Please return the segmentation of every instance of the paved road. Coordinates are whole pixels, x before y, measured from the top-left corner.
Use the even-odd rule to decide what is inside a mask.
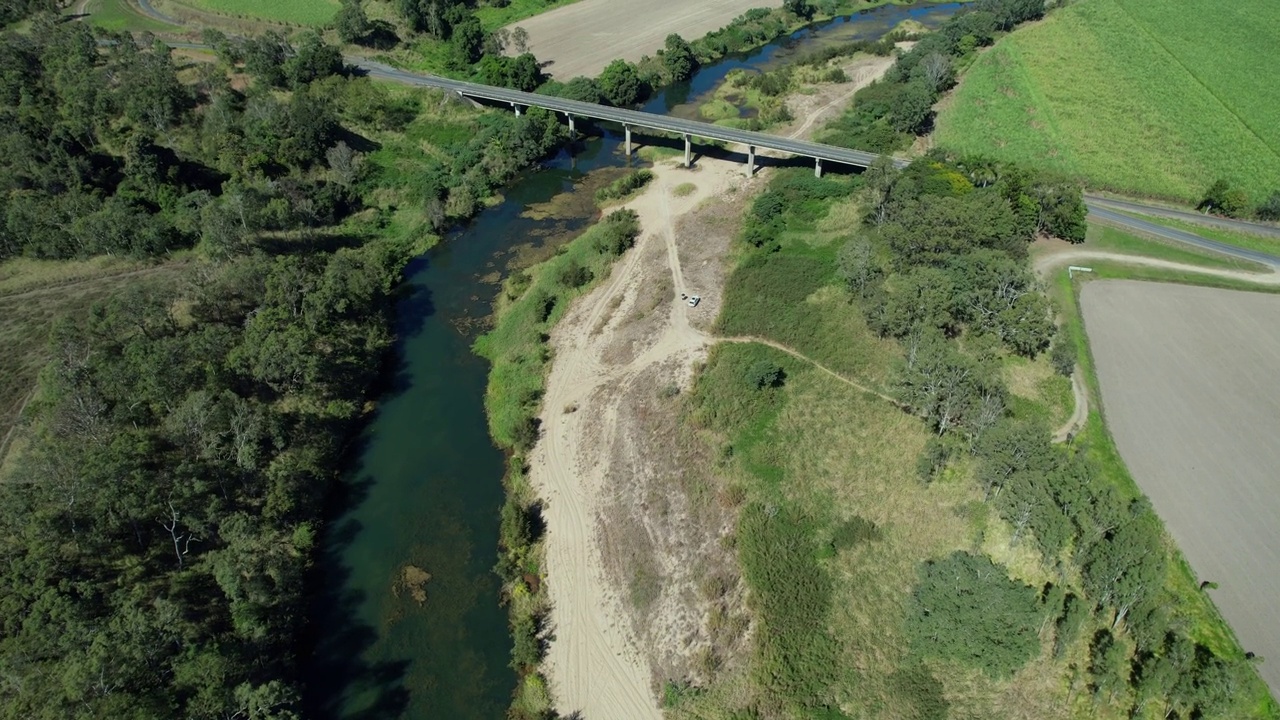
[[[1261,263],[1280,270],[1280,257],[1215,241],[1187,231],[1167,227],[1112,210],[1109,205],[1100,204],[1093,197],[1086,200],[1091,218],[1110,224],[1122,226],[1127,229],[1190,245],[1240,259]],[[1134,205],[1134,212],[1147,212],[1158,209]],[[1266,226],[1246,224],[1250,231]],[[1183,213],[1195,217],[1194,213]]]
[[[1093,206],[1126,212],[1132,212],[1185,221],[1213,227],[1271,237],[1280,238],[1280,226],[1248,222],[1171,208],[1134,202],[1090,194],[1086,194],[1087,201]]]

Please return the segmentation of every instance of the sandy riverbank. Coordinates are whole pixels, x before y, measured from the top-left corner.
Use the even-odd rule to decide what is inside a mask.
[[[553,362],[540,415],[543,435],[530,458],[530,481],[546,505],[546,569],[552,609],[550,643],[543,667],[560,713],[580,712],[586,720],[660,719],[658,693],[663,680],[691,677],[732,666],[748,653],[749,624],[733,555],[719,540],[733,527],[732,508],[715,500],[714,459],[679,427],[677,396],[691,387],[696,367],[715,340],[709,333],[720,308],[730,246],[745,206],[764,178],[747,179],[742,164],[702,157],[691,171],[669,161],[657,164],[650,187],[627,205],[638,213],[643,231],[637,246],[618,262],[607,281],[576,301],[552,333]],[[778,134],[804,136],[844,105],[855,90],[883,74],[890,62],[873,57],[848,63],[849,84],[825,85],[790,100],[798,121]],[[713,605],[733,620],[734,634],[711,633],[704,622]],[[691,308],[681,295],[700,295],[703,302]],[[705,592],[708,578],[716,578],[714,596]]]

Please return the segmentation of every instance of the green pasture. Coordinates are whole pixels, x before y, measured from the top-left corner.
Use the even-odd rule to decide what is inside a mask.
[[[182,0],[184,4],[203,11],[252,19],[256,18],[271,22],[316,26],[327,24],[332,20],[340,8],[339,0],[271,0],[267,3],[260,0]]]
[[[160,32],[173,31],[176,27],[149,18],[129,7],[125,0],[95,0],[87,5],[86,11],[91,15],[88,20],[91,24],[113,31],[143,31]]]
[[[1052,13],[1045,21],[1009,34],[976,61],[955,93],[954,102],[938,115],[936,137],[938,144],[953,150],[1046,167],[1085,179],[1092,187],[1184,201],[1196,201],[1215,178],[1225,178],[1247,191],[1255,204],[1280,185],[1280,84],[1261,80],[1280,76],[1280,54],[1275,51],[1280,32],[1280,6],[1270,0],[1219,3],[1208,0],[1084,0]]]

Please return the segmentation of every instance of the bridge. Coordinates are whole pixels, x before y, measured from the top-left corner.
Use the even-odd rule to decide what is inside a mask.
[[[685,143],[684,162],[687,167],[692,163],[692,137],[736,143],[748,147],[747,175],[754,174],[756,148],[764,148],[814,160],[816,176],[821,176],[824,161],[859,167],[868,167],[879,158],[877,154],[777,136],[759,132],[735,129],[698,121],[538,94],[404,71],[384,64],[361,58],[347,57],[345,61],[362,69],[373,77],[419,86],[439,88],[464,97],[511,105],[518,115],[524,107],[538,107],[565,115],[571,130],[575,129],[574,118],[584,118],[620,124],[624,128],[626,154],[630,156],[632,149],[632,127],[682,135]],[[894,160],[895,166],[904,167],[906,161]]]

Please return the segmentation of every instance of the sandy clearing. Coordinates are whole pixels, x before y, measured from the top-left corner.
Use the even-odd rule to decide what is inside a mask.
[[[598,521],[605,504],[605,478],[610,462],[610,450],[620,438],[619,407],[625,392],[642,372],[674,362],[677,381],[687,388],[695,362],[705,358],[710,339],[691,325],[690,316],[708,310],[688,307],[678,296],[686,290],[678,261],[674,219],[745,181],[739,165],[703,158],[696,173],[664,164],[655,167],[654,187],[626,205],[638,212],[645,232],[636,247],[615,268],[607,281],[575,302],[552,334],[551,343],[556,355],[548,380],[541,421],[544,434],[531,458],[530,479],[539,495],[546,500],[548,585],[552,604],[552,636],[544,667],[560,712],[579,712],[588,720],[658,719],[662,716],[651,684],[652,672],[647,654],[642,652],[627,620],[626,598],[604,570]],[[616,329],[632,315],[643,288],[642,258],[653,255],[654,245],[671,273],[673,293],[652,312],[660,312],[661,323],[635,350],[611,363],[606,357]],[[692,179],[698,189],[687,197],[673,197],[669,188]]]
[[[1280,385],[1276,381],[1280,344],[1280,296],[1199,287],[1107,279],[1085,284],[1080,300],[1095,361],[1108,425],[1124,460],[1200,578],[1220,584],[1211,595],[1246,649],[1271,660],[1257,667],[1274,694],[1280,695],[1280,625],[1275,620],[1275,599],[1280,592],[1280,450]]]
[[[670,33],[677,33],[687,39],[697,38],[722,27],[748,10],[759,7],[775,7],[783,4],[778,0],[649,0],[638,3],[621,0],[583,0],[515,23],[507,28],[523,27],[529,34],[528,50],[544,62],[551,62],[543,71],[558,79],[566,80],[579,75],[596,76],[612,60],[620,58],[635,62],[659,50]]]

